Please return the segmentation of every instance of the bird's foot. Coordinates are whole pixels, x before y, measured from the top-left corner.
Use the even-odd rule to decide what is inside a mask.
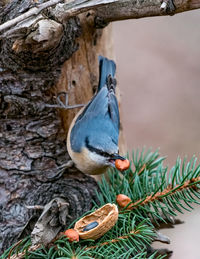
[[[52,176],[54,177],[48,177],[48,179],[54,179],[54,180],[58,179],[65,173],[67,169],[72,168],[74,166],[74,162],[71,160],[70,159],[67,163],[63,164],[62,165],[58,167],[58,171]]]
[[[58,93],[58,94],[56,98],[57,104],[45,104],[46,107],[53,108],[68,109],[72,109],[82,107],[85,105],[83,104],[69,105],[68,102],[68,94],[65,92],[62,92]]]
[[[161,12],[164,12],[170,15],[173,15],[175,13],[176,7],[173,1],[174,0],[161,0],[161,7],[160,5]]]

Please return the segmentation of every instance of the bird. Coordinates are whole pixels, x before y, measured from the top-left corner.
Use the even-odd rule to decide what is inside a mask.
[[[125,158],[119,155],[118,141],[119,137],[120,121],[118,102],[116,96],[116,79],[114,78],[116,70],[116,65],[114,61],[102,56],[99,56],[99,80],[97,92],[92,98],[87,105],[80,110],[75,117],[70,125],[67,137],[67,147],[69,155],[77,168],[84,173],[92,175],[102,174],[110,167],[115,167],[115,160],[119,159],[121,160],[125,160]]]

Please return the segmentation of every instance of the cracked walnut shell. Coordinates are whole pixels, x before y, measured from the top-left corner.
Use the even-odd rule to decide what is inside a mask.
[[[113,227],[117,221],[118,217],[118,209],[116,205],[114,204],[109,203],[96,210],[92,213],[82,218],[78,221],[76,223],[74,227],[74,228],[78,233],[81,239],[91,239],[95,240],[101,237]],[[99,224],[97,226],[87,231],[83,231],[86,226],[95,221]]]

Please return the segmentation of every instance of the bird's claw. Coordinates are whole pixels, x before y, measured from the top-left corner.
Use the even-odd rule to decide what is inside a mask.
[[[51,108],[69,109],[72,109],[82,107],[85,105],[83,104],[69,105],[68,102],[68,93],[66,92],[62,92],[58,93],[58,94],[56,98],[57,102],[57,104],[47,104],[44,106]],[[64,100],[63,102],[61,98],[62,98],[63,96]]]
[[[68,107],[68,94],[65,92],[60,92],[59,94],[58,92],[57,99],[56,97],[58,104],[61,105],[59,106],[63,108]],[[64,104],[63,101],[61,99],[63,96],[64,98]]]

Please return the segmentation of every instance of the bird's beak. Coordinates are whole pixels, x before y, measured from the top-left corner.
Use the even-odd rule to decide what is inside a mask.
[[[115,162],[117,159],[124,160],[126,159],[118,154],[112,154],[112,155],[109,160],[109,165],[113,166],[111,167],[117,167],[115,166]]]
[[[113,154],[112,157],[113,160],[118,160],[116,159],[124,160],[126,159],[118,154]]]

